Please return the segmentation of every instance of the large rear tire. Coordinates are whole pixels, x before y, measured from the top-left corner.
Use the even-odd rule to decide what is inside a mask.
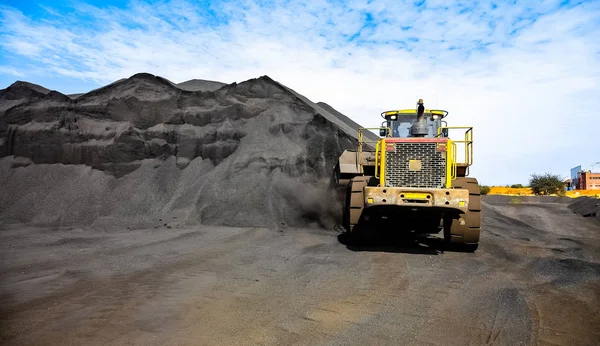
[[[456,188],[468,189],[469,193],[468,211],[457,219],[446,219],[444,225],[444,238],[446,245],[456,248],[463,251],[472,252],[477,250],[480,238],[481,226],[481,197],[478,182],[475,178],[462,177],[456,179],[452,185]]]

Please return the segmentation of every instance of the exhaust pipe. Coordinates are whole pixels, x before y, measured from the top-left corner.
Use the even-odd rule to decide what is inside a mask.
[[[411,137],[424,137],[429,134],[429,132],[424,112],[425,109],[423,104],[423,100],[419,99],[417,103],[417,120],[411,127],[410,131]]]

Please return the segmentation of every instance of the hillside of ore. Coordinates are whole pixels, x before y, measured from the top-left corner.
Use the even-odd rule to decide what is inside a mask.
[[[293,226],[332,226],[339,215],[341,208],[330,186],[332,170],[343,149],[355,148],[358,125],[325,103],[317,104],[266,76],[236,84],[194,80],[177,85],[163,78],[148,74],[137,74],[85,94],[65,95],[34,84],[19,81],[0,91],[0,191],[0,222],[52,225],[92,225],[106,227],[117,225],[175,227],[197,223],[216,225],[276,227]]]

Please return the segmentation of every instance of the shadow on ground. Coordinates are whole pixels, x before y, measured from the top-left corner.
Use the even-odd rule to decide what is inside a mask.
[[[380,233],[376,233],[365,236],[356,237],[348,233],[343,233],[338,236],[338,240],[341,244],[345,245],[347,249],[357,252],[364,251],[376,252],[399,253],[419,254],[430,255],[437,255],[444,252],[445,249],[443,239],[430,236],[400,236]]]

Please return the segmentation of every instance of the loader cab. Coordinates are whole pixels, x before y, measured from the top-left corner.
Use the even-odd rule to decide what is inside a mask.
[[[411,127],[417,120],[415,109],[410,109],[408,110],[387,111],[381,114],[385,120],[382,125],[383,130],[380,130],[380,137],[406,138],[411,137],[410,132]],[[448,137],[447,129],[443,129],[438,136],[438,129],[443,126],[445,126],[445,121],[443,121],[448,112],[441,110],[425,110],[425,118],[427,123],[428,133],[425,138]]]

